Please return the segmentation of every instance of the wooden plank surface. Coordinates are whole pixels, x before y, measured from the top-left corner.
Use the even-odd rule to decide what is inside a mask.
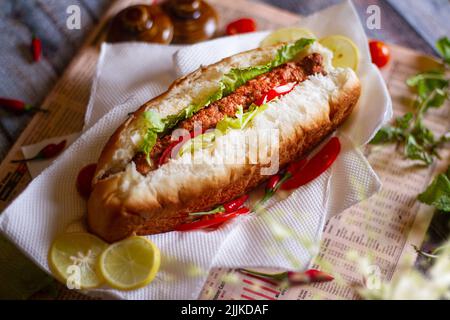
[[[434,0],[418,1],[404,0],[400,1],[396,0],[386,0],[417,32],[429,45],[433,47],[439,38],[450,35],[450,2],[447,0]]]

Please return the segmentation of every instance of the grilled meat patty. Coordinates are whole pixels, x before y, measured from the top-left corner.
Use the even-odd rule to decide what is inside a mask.
[[[305,81],[309,76],[320,73],[324,74],[323,63],[323,57],[317,53],[312,53],[299,62],[289,62],[278,67],[249,81],[245,84],[229,95],[215,102],[204,108],[190,118],[182,121],[178,125],[176,129],[184,129],[190,132],[194,130],[194,125],[197,123],[204,131],[215,127],[225,116],[234,117],[240,106],[242,106],[244,111],[255,101],[262,98],[265,94],[273,88],[291,82],[295,82],[299,83]],[[150,154],[150,157],[156,164],[166,148],[173,142],[171,133],[159,137]],[[147,175],[153,169],[144,153],[140,152],[133,158],[137,171],[143,175]]]

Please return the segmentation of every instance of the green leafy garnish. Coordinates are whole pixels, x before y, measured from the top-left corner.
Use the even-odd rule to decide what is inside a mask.
[[[270,71],[274,68],[279,66],[293,59],[307,47],[314,43],[315,39],[310,39],[302,38],[294,43],[288,44],[279,49],[274,60],[265,65],[238,69],[236,68],[227,73],[219,83],[217,88],[211,95],[204,99],[190,105],[177,114],[169,116],[161,120],[158,115],[154,115],[148,116],[144,113],[146,132],[140,150],[148,156],[156,142],[157,136],[160,133],[166,132],[170,129],[175,127],[180,121],[191,118],[196,113],[206,106],[228,95],[247,82],[262,74]],[[156,126],[154,123],[155,118],[148,121],[147,117],[158,118]]]
[[[430,153],[423,146],[418,143],[413,135],[409,135],[406,141],[405,150],[405,154],[409,159],[413,160],[417,160],[421,161],[427,165],[429,165],[433,163],[433,159]]]
[[[221,133],[216,130],[213,131],[205,133],[187,141],[180,149],[178,154],[181,158],[181,156],[189,151],[192,153],[200,149],[202,149],[206,148],[210,146],[214,143],[216,139]]]
[[[185,108],[186,109],[181,110],[178,114],[169,116],[164,119],[165,126],[165,130],[168,130],[176,126],[180,121],[191,118],[194,114],[201,110],[204,107],[216,101],[221,99],[224,95],[223,94],[225,88],[222,82],[219,83],[219,88],[215,91],[209,96],[200,102],[194,103]]]
[[[395,142],[400,142],[405,140],[404,132],[409,126],[414,116],[413,113],[410,112],[401,117],[397,118],[394,126],[387,126],[379,130],[371,142],[371,144],[379,144]]]
[[[227,116],[218,123],[215,130],[210,132],[207,132],[192,139],[185,143],[182,147],[179,152],[180,157],[188,151],[192,153],[202,148],[206,148],[212,145],[213,141],[214,143],[218,137],[225,134],[231,130],[241,130],[247,128],[256,116],[261,113],[268,108],[268,105],[266,104],[259,106],[252,104],[248,110],[244,112],[242,107],[239,107],[235,117],[229,117]]]
[[[165,125],[159,114],[153,111],[144,112],[143,117],[145,131],[142,143],[140,148],[148,157],[150,153],[157,140],[157,135],[165,130]]]
[[[232,69],[229,73],[225,75],[222,81],[224,88],[224,96],[225,96],[233,92],[248,81],[277,67],[295,58],[299,53],[316,41],[312,39],[301,38],[294,43],[288,44],[279,49],[274,60],[262,66],[251,67],[242,69]]]
[[[435,157],[439,157],[438,149],[444,146],[445,143],[449,142],[449,132],[437,139],[432,131],[425,125],[423,120],[426,113],[430,108],[440,108],[449,98],[449,87],[450,81],[447,79],[444,71],[428,71],[409,78],[407,81],[407,85],[416,90],[417,94],[415,102],[415,111],[406,113],[404,116],[397,118],[394,124],[383,128],[379,131],[371,142],[371,144],[376,144],[393,143],[404,144],[404,153],[406,158],[419,161],[426,165],[432,164]],[[448,38],[443,38],[437,44],[438,50],[441,54],[445,63],[450,63],[450,44]]]
[[[442,56],[445,63],[450,64],[450,41],[448,37],[444,37],[440,39],[439,39],[437,43],[437,49],[441,56]]]
[[[229,117],[227,116],[217,124],[216,128],[220,131],[224,133],[231,129],[243,129],[247,127],[256,116],[266,110],[268,106],[267,104],[261,106],[257,106],[253,104],[249,108],[245,113],[241,106],[236,113],[236,118]]]
[[[438,175],[424,193],[420,194],[418,198],[423,203],[434,206],[439,210],[446,212],[450,212],[450,166],[446,173]]]

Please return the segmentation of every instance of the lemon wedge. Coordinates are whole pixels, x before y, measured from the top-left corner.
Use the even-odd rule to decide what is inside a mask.
[[[332,51],[334,55],[332,63],[334,67],[339,67],[344,68],[348,67],[354,69],[352,70],[357,71],[359,64],[359,56],[360,58],[359,50],[355,44],[352,40],[344,36],[338,35],[334,35],[323,38],[319,41],[322,45],[326,47]]]
[[[113,288],[120,290],[131,290],[141,288],[149,284],[155,277],[159,269],[160,263],[160,253],[158,248],[150,241],[141,237],[132,237],[109,246],[101,255],[99,261],[99,270],[106,283]]]
[[[294,27],[287,28],[283,28],[276,30],[270,34],[261,42],[260,47],[264,47],[273,45],[284,42],[289,42],[297,40],[303,38],[307,38],[314,39],[316,38],[312,32],[307,29]]]
[[[98,287],[103,283],[103,279],[97,275],[96,269],[100,255],[106,249],[108,245],[97,237],[87,233],[65,233],[57,238],[51,246],[48,259],[50,267],[58,279],[64,283],[71,289],[90,289]]]

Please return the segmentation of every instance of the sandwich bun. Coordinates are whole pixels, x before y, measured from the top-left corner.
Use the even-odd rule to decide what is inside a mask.
[[[267,160],[272,159],[276,150],[280,168],[303,156],[339,127],[348,117],[357,103],[361,92],[360,80],[351,68],[332,68],[332,52],[315,42],[296,59],[300,59],[310,53],[319,53],[323,56],[326,75],[318,74],[297,85],[292,92],[268,103],[268,107],[257,116],[249,126],[241,130],[234,130],[217,138],[214,146],[199,150],[202,160],[199,164],[189,153],[173,159],[145,176],[140,174],[132,160],[140,146],[140,119],[145,111],[154,110],[163,117],[178,113],[195,101],[211,94],[217,87],[217,83],[232,69],[265,64],[273,59],[281,45],[256,49],[227,58],[213,65],[202,68],[174,82],[168,91],[143,105],[118,128],[106,145],[100,157],[93,183],[93,191],[88,202],[88,224],[91,231],[108,242],[118,241],[131,235],[148,235],[172,231],[177,226],[186,222],[187,213],[202,211],[231,200],[250,191],[271,176],[262,173],[267,166]],[[250,151],[251,147],[250,138],[270,130],[278,131],[278,136],[270,146],[262,146],[256,164],[251,158]],[[233,150],[241,153],[246,161],[234,163],[226,162],[226,154]]]

